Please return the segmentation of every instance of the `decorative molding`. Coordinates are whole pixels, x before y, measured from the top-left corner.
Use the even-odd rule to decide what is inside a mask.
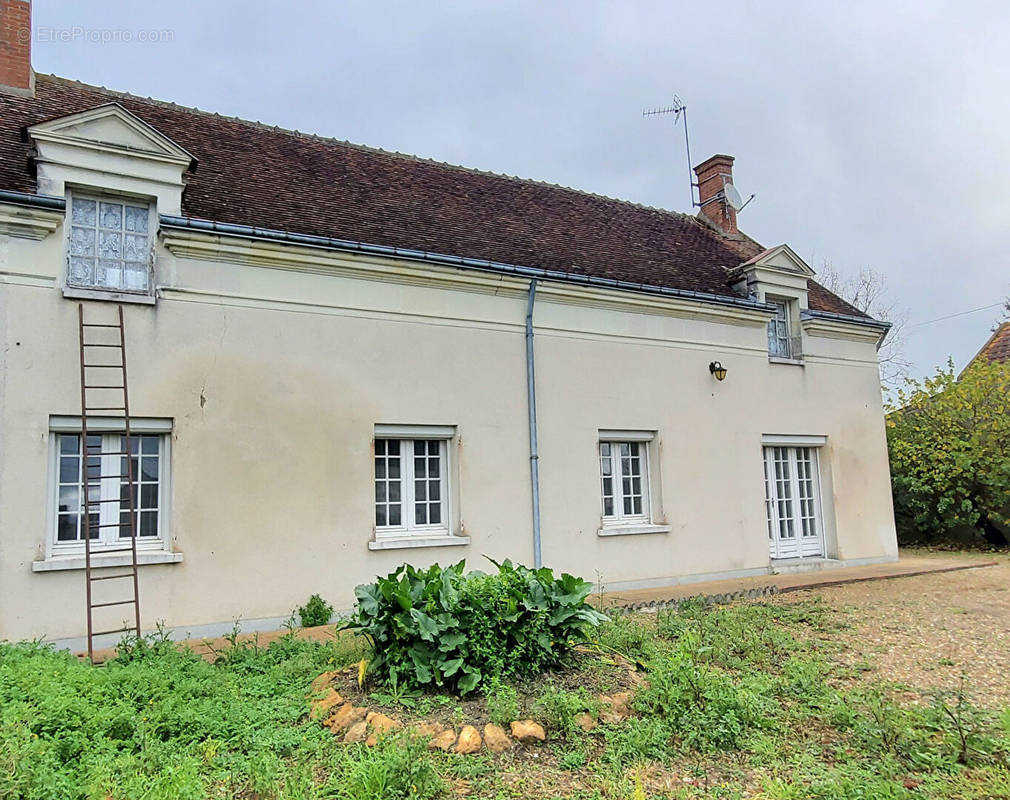
[[[456,436],[456,426],[452,425],[397,424],[375,424],[375,438],[413,438],[450,439]]]
[[[373,551],[391,549],[406,549],[470,545],[471,538],[466,536],[444,535],[431,537],[413,536],[407,536],[399,538],[378,538],[368,542],[368,549]]]
[[[70,555],[52,556],[44,560],[33,561],[31,567],[34,573],[85,569],[85,556],[82,551],[79,555]],[[138,549],[137,556],[137,562],[139,566],[181,563],[184,559],[183,553],[160,550],[153,550],[143,551]],[[92,568],[129,566],[133,563],[130,554],[121,554],[109,555],[97,550],[91,554]]]
[[[672,527],[668,525],[640,524],[634,524],[632,525],[626,525],[604,526],[597,530],[597,536],[602,537],[622,536],[629,535],[660,534],[670,533]]]
[[[887,329],[874,321],[863,323],[858,322],[854,319],[850,321],[814,316],[804,313],[801,317],[800,322],[803,332],[807,335],[812,336],[877,344],[881,340]]]
[[[762,445],[773,445],[803,447],[819,447],[827,444],[828,437],[825,435],[806,435],[784,434],[762,434]]]
[[[39,241],[60,229],[65,215],[58,211],[13,204],[0,204],[0,232],[15,237]]]
[[[177,165],[186,170],[195,160],[189,152],[117,103],[108,103],[91,109],[50,120],[28,127],[28,136],[37,141],[68,145],[100,152],[152,160]],[[107,136],[114,131],[110,138],[98,138]]]
[[[181,258],[340,276],[394,283],[451,289],[524,299],[528,288],[528,278],[504,274],[484,273],[462,267],[444,267],[417,263],[406,259],[389,258],[345,252],[334,249],[287,244],[197,231],[163,227],[160,232],[161,243],[174,255]],[[567,284],[547,278],[542,280],[538,289],[538,299],[579,306],[704,320],[753,327],[763,326],[773,315],[772,311],[634,291]]]

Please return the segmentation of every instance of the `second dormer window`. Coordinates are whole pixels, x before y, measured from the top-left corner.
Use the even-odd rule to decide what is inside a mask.
[[[71,197],[68,285],[99,290],[145,293],[150,290],[150,206],[139,202],[75,195]]]

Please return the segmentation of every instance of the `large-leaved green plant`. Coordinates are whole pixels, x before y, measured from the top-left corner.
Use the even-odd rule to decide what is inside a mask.
[[[351,617],[342,625],[369,637],[375,653],[368,669],[382,681],[394,686],[445,687],[466,694],[494,676],[503,679],[530,676],[560,664],[576,644],[588,641],[590,632],[605,617],[585,603],[593,584],[566,573],[556,578],[549,568],[532,569],[508,561],[494,562],[498,573],[464,572],[465,563],[419,569],[405,563],[383,579],[356,587],[357,604]]]

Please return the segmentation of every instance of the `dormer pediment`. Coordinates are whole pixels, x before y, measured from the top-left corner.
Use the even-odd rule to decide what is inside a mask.
[[[772,270],[778,270],[790,272],[812,278],[816,272],[785,243],[778,246],[767,249],[738,267],[741,271],[745,271],[749,268],[757,267]]]
[[[29,127],[28,132],[31,138],[37,141],[49,141],[88,146],[95,149],[177,163],[187,168],[195,160],[191,154],[172,140],[118,104],[112,103],[50,120]]]
[[[36,151],[38,193],[64,197],[69,186],[156,198],[160,213],[177,214],[181,212],[181,198],[185,174],[195,163],[194,157],[176,142],[117,103],[111,103],[32,125],[27,130]]]
[[[787,245],[783,244],[775,247],[767,249],[731,270],[729,274],[731,283],[737,291],[746,296],[754,297],[764,302],[770,299],[786,299],[796,301],[800,309],[807,308],[807,282],[815,275],[814,270]]]

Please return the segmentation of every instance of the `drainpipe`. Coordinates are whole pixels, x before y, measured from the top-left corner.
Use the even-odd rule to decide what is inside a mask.
[[[528,409],[530,448],[530,465],[532,493],[533,544],[534,556],[534,568],[540,568],[542,564],[540,518],[540,505],[537,431],[536,412],[536,398],[534,354],[533,315],[537,280],[530,279],[526,320],[526,350]]]

